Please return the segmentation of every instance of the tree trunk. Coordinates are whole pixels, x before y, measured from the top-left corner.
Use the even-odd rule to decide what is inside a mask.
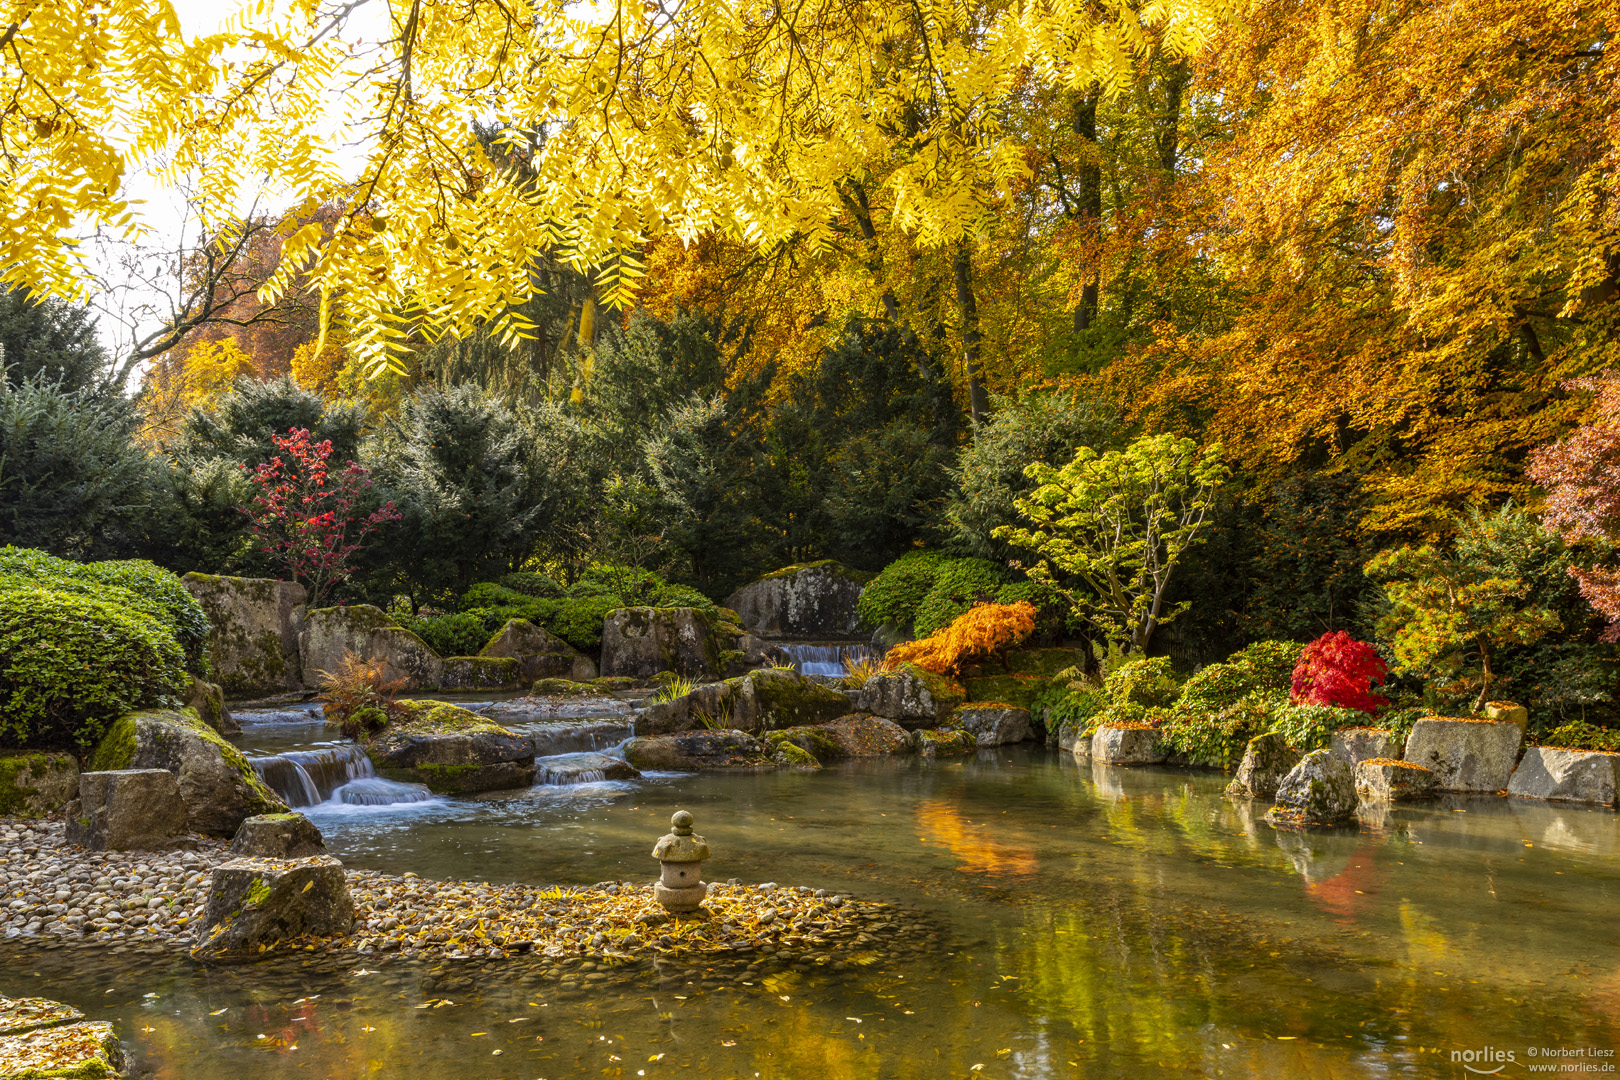
[[[1078,195],[1076,213],[1084,223],[1083,227],[1094,233],[1099,232],[1102,210],[1102,177],[1096,142],[1096,113],[1099,91],[1094,87],[1076,100],[1072,130],[1090,145],[1082,147],[1085,156],[1077,171]],[[1100,286],[1097,271],[1093,269],[1082,284],[1080,301],[1073,311],[1073,329],[1077,332],[1087,330],[1095,324],[1098,311]]]
[[[970,414],[975,426],[983,421],[988,413],[988,397],[980,378],[980,350],[981,336],[972,278],[971,239],[965,238],[959,242],[953,263],[957,297],[961,322],[962,349],[968,382]]]
[[[1190,80],[1190,70],[1184,61],[1177,61],[1169,66],[1164,82],[1166,94],[1166,107],[1163,125],[1155,138],[1161,168],[1168,174],[1174,174],[1179,161],[1179,121],[1186,86]]]
[[[892,323],[899,323],[898,305],[892,290],[885,281],[881,251],[878,247],[867,194],[863,184],[850,182],[849,187],[851,194],[845,194],[845,202],[860,229],[867,255],[865,265],[873,280],[882,286],[881,298],[888,320]]]

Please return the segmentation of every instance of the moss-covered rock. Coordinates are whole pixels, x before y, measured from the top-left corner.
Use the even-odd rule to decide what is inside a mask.
[[[316,609],[307,613],[299,636],[301,665],[306,680],[315,681],[322,671],[338,671],[346,655],[385,664],[385,676],[411,689],[438,687],[443,682],[443,661],[429,645],[414,633],[396,626],[387,614],[374,606],[360,604],[351,606]]]
[[[307,591],[296,583],[265,579],[218,576],[190,573],[181,578],[181,584],[197,599],[211,626],[208,651],[214,677],[228,695],[236,697],[260,696],[303,687],[303,675],[299,643],[299,632]]]
[[[1278,786],[1275,804],[1266,817],[1274,824],[1302,826],[1343,824],[1351,819],[1358,805],[1355,777],[1348,763],[1328,749],[1319,749],[1306,754]]]
[[[543,678],[534,682],[531,688],[531,694],[548,696],[592,696],[602,693],[603,689],[593,681],[576,681],[564,678]]]
[[[976,736],[969,730],[944,730],[923,728],[912,732],[918,755],[925,757],[935,757],[958,756],[975,753],[978,747]]]
[[[722,653],[738,646],[738,635],[734,628],[717,620],[699,608],[685,607],[666,608],[632,607],[611,610],[603,623],[601,674],[647,679],[662,671],[672,671],[688,677],[711,677],[723,673]]]
[[[640,771],[726,769],[756,769],[771,766],[760,741],[746,732],[731,730],[704,730],[633,738],[625,747],[625,758]]]
[[[772,762],[781,766],[812,769],[820,769],[822,766],[815,756],[794,743],[785,739],[779,739],[773,743],[768,738],[767,743],[769,756]]]
[[[226,706],[223,689],[220,684],[194,679],[185,706],[193,709],[206,724],[222,735],[239,734],[241,730]]]
[[[436,793],[455,793],[497,790],[531,786],[535,775],[533,741],[465,708],[446,702],[405,700],[397,703],[397,717],[366,743],[364,748],[380,776],[398,781],[423,784]]]
[[[885,756],[912,752],[917,747],[910,733],[891,720],[864,714],[850,714],[826,724],[786,729],[768,734],[766,738],[768,744],[784,741],[793,743],[814,756],[823,764],[850,758]]]
[[[1026,709],[1002,703],[972,703],[958,707],[942,726],[971,733],[979,747],[991,747],[1028,741],[1034,738],[1030,715]]]
[[[979,703],[999,702],[1025,709],[1033,709],[1037,697],[1052,684],[1051,680],[1043,676],[1034,674],[1006,674],[985,676],[964,676],[958,681],[965,691],[968,702]]]
[[[444,658],[441,670],[441,690],[495,690],[516,688],[522,684],[522,674],[519,659],[507,657],[466,656]]]
[[[895,670],[883,672],[868,679],[862,688],[857,703],[857,709],[893,720],[908,728],[937,727],[945,721],[954,709],[966,700],[966,692],[962,687],[946,677],[928,671],[907,662]]]
[[[649,706],[636,720],[637,734],[660,734],[699,729],[736,729],[755,733],[800,725],[825,723],[849,712],[849,699],[842,693],[789,670],[765,669],[743,676],[700,686],[685,695]]]
[[[261,780],[244,755],[201,720],[193,710],[148,710],[127,714],[117,720],[87,761],[88,770],[165,769],[175,774],[186,810],[187,827],[192,831],[219,838],[231,838],[245,819],[258,814],[287,812],[288,806]]]
[[[554,678],[583,682],[597,677],[595,662],[577,651],[568,643],[526,620],[512,619],[502,626],[479,652],[480,657],[510,657],[518,663],[520,681],[525,682]]]
[[[0,817],[38,818],[55,815],[77,796],[79,770],[78,758],[66,753],[27,752],[0,756]]]
[[[1279,732],[1266,732],[1249,740],[1233,781],[1228,785],[1227,794],[1239,798],[1272,798],[1283,778],[1291,772],[1303,755],[1301,751],[1290,746],[1284,734]]]

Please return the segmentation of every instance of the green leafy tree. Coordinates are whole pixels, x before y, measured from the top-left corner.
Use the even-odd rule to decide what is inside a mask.
[[[1472,709],[1481,710],[1500,671],[1497,661],[1505,650],[1532,645],[1563,626],[1559,614],[1532,596],[1537,584],[1525,535],[1502,516],[1494,519],[1477,513],[1459,523],[1459,540],[1448,549],[1437,545],[1405,546],[1380,553],[1367,564],[1366,574],[1382,584],[1388,607],[1376,625],[1380,637],[1390,643],[1398,670],[1428,678],[1437,691],[1457,697],[1477,687]]]
[[[1102,453],[1082,446],[1062,469],[1035,461],[1025,471],[1039,486],[1028,496],[1014,501],[1018,511],[1035,527],[998,526],[993,535],[1043,557],[1027,570],[1032,579],[1059,589],[1070,601],[1075,614],[1093,623],[1111,639],[1126,641],[1132,649],[1145,650],[1156,628],[1171,621],[1186,605],[1166,605],[1165,595],[1179,558],[1196,542],[1209,515],[1214,491],[1228,476],[1218,443],[1199,453],[1193,440],[1164,434],[1138,437],[1125,450]],[[1076,578],[1088,591],[1067,587]]]

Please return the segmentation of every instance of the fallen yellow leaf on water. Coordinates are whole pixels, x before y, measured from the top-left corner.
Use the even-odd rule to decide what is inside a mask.
[[[516,1023],[530,1019],[527,1017],[518,1017],[506,1021],[509,1023]]]
[[[499,1049],[492,1050],[492,1056],[500,1056],[503,1054],[503,1050]]]
[[[476,1033],[471,1033],[472,1037],[476,1037],[481,1036],[488,1034],[487,1032],[474,1032]]]
[[[736,1040],[725,1040],[721,1042],[723,1046],[729,1047],[737,1045]]]
[[[212,1016],[217,1016],[222,1014],[228,1010],[228,1006],[220,1009],[212,1011],[209,1015]]]
[[[1299,1038],[1294,1036],[1280,1036],[1275,1038],[1279,1041],[1288,1041],[1293,1040]]]
[[[656,1062],[662,1059],[665,1053],[659,1053],[648,1058],[648,1062]]]

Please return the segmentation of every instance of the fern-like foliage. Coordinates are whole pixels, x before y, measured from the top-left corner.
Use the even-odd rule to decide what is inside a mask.
[[[885,656],[885,668],[893,668],[908,662],[934,674],[951,675],[958,674],[963,666],[989,658],[1004,659],[1005,650],[1027,638],[1035,629],[1035,608],[1030,602],[1024,601],[1012,604],[978,604],[953,620],[947,628],[925,638],[895,646]]]

